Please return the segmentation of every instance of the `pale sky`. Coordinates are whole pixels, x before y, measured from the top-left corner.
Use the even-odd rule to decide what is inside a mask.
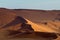
[[[52,9],[51,10],[53,9],[58,10],[60,10],[60,0],[0,0],[0,7],[8,8],[13,9],[19,9],[17,8],[24,9],[39,9],[48,10]]]

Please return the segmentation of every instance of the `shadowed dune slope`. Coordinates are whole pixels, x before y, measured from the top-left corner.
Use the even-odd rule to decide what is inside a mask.
[[[16,25],[22,23],[27,23],[27,21],[23,18],[19,16],[15,16],[17,17],[9,23],[2,27],[3,28]]]

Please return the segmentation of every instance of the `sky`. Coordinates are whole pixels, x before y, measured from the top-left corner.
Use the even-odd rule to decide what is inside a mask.
[[[60,10],[60,0],[0,0],[0,8],[3,7],[3,8],[16,9],[37,9],[50,10],[55,9],[56,10]]]

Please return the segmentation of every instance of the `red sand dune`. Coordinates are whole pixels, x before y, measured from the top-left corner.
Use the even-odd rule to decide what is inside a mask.
[[[59,23],[60,25],[60,10],[38,10],[24,9],[10,9],[0,8],[0,31],[3,30],[1,31],[10,30],[18,30],[19,29],[21,24],[23,21],[24,20],[20,21],[22,20],[19,21],[19,18],[17,22],[16,20],[18,19],[14,19],[18,16],[20,16],[24,18],[27,22],[27,24],[30,24],[31,26],[34,30],[34,31],[43,32],[58,33],[60,32],[59,30],[60,26]],[[45,22],[49,23],[47,25],[43,23]],[[14,20],[15,20],[15,21],[14,22]],[[12,23],[11,24],[11,22],[12,22]],[[15,25],[12,25],[13,24]],[[5,27],[6,27],[6,28],[5,29]],[[1,30],[1,28],[2,28],[2,29]]]

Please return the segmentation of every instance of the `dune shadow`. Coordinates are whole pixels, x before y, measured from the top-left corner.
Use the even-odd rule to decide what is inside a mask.
[[[17,16],[13,21],[9,23],[2,27],[2,28],[6,28],[10,26],[13,26],[20,23],[27,23],[27,22],[23,17]]]
[[[30,33],[28,32],[24,33],[17,31],[8,31],[12,33],[12,35],[8,34],[8,36],[13,36],[10,38],[44,38],[51,39],[49,38],[53,39],[56,39],[58,37],[56,33],[52,33],[44,32],[34,32]]]

